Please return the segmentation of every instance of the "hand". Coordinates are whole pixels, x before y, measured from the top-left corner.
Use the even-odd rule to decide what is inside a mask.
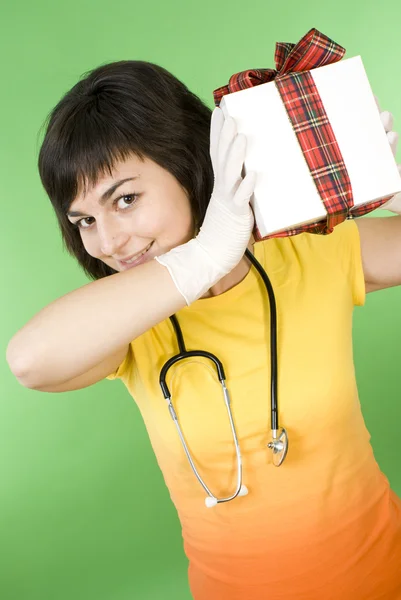
[[[380,114],[381,120],[385,130],[394,157],[395,159],[399,140],[399,134],[393,130],[393,115],[387,111],[382,111],[377,97],[375,95],[375,100]],[[401,192],[395,195],[386,203],[380,207],[380,210],[388,210],[397,214],[401,214]],[[397,165],[400,174],[401,176],[401,165]]]
[[[220,267],[222,274],[227,274],[236,266],[241,259],[248,244],[254,223],[254,217],[249,202],[255,186],[256,176],[253,172],[249,173],[242,179],[241,173],[245,157],[246,145],[246,137],[242,134],[237,134],[236,122],[230,116],[225,119],[221,108],[214,108],[211,120],[210,153],[215,179],[213,191],[203,223],[197,238],[198,242]]]
[[[211,116],[210,153],[214,174],[214,187],[203,223],[197,236],[185,244],[179,246],[156,258],[159,263],[167,267],[176,286],[188,305],[205,293],[240,262],[248,244],[254,224],[253,213],[249,203],[256,181],[256,173],[250,172],[242,180],[242,169],[245,157],[246,137],[242,134],[237,134],[236,122],[230,116],[225,119],[221,108],[215,108]]]

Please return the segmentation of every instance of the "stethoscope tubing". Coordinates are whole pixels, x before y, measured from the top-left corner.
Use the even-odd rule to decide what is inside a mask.
[[[275,297],[272,285],[266,272],[253,254],[252,254],[247,247],[245,254],[262,278],[268,294],[270,310],[270,339],[271,371],[271,380],[270,384],[271,388],[271,430],[279,430],[277,390],[278,381],[277,370],[277,311]]]
[[[186,455],[193,471],[202,487],[208,495],[205,503],[210,506],[216,503],[228,502],[239,495],[245,495],[249,492],[246,487],[242,485],[242,459],[238,440],[230,406],[230,397],[225,382],[225,373],[222,363],[214,354],[201,350],[187,350],[185,344],[181,328],[175,315],[171,315],[170,320],[173,326],[179,349],[179,353],[168,359],[161,369],[159,377],[159,383],[167,403],[170,414],[174,422]],[[227,410],[234,442],[237,461],[237,484],[235,492],[231,496],[224,498],[217,498],[204,482],[198,471],[189,451],[172,402],[172,397],[166,382],[167,373],[174,364],[191,357],[205,357],[214,363],[222,389]],[[254,255],[246,248],[245,255],[260,274],[269,296],[270,318],[271,390],[271,428],[274,440],[267,445],[273,450],[273,455],[280,454],[280,461],[275,466],[279,466],[286,457],[288,446],[288,438],[285,428],[279,433],[277,389],[277,313],[274,292],[269,277]],[[212,504],[208,504],[208,500],[212,500]]]
[[[238,440],[230,406],[230,398],[228,390],[225,383],[225,375],[224,368],[220,360],[212,353],[200,350],[191,351],[187,351],[180,326],[175,315],[171,315],[170,320],[172,321],[180,350],[178,354],[170,358],[163,366],[160,373],[159,382],[165,398],[168,404],[169,411],[175,425],[186,455],[194,473],[202,487],[211,498],[215,496],[202,479],[190,454],[188,447],[177,417],[172,401],[170,392],[166,382],[167,371],[176,363],[187,358],[200,356],[208,359],[214,362],[222,389],[231,429],[234,441],[237,463],[237,484],[235,492],[231,496],[224,498],[220,498],[218,502],[227,502],[233,499],[240,493],[242,484],[242,458]]]

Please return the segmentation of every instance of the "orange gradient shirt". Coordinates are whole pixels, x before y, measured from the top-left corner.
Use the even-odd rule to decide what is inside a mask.
[[[188,349],[204,349],[216,355],[223,363],[243,461],[243,481],[250,494],[206,509],[204,491],[192,472],[159,386],[159,371],[167,359],[179,351],[169,318],[134,340],[122,365],[107,379],[121,378],[140,410],[155,454],[181,522],[185,551],[189,560],[189,581],[194,600],[401,600],[401,502],[377,464],[363,418],[355,378],[352,341],[352,318],[354,306],[362,306],[366,300],[358,228],[352,219],[336,227],[333,233],[326,236],[307,234],[268,240],[254,244],[255,255],[269,275],[276,296],[278,327],[278,397],[280,425],[288,429],[289,447],[287,458],[278,469],[271,462],[271,452],[266,446],[270,439],[270,316],[267,292],[254,267],[238,285],[218,296],[199,300],[176,313]],[[187,444],[203,480],[218,498],[230,495],[236,489],[236,456],[227,412],[214,366],[202,357],[179,363],[170,370],[167,381]]]

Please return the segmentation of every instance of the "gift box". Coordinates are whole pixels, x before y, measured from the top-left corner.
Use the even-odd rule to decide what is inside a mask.
[[[240,72],[231,77],[228,85],[214,90],[214,103],[235,120],[238,132],[246,135],[247,145],[243,172],[254,171],[258,174],[251,202],[255,216],[255,240],[292,235],[303,232],[327,234],[332,232],[334,227],[346,219],[361,216],[375,210],[401,190],[401,178],[386,135],[374,97],[360,56],[341,60],[346,50],[313,28],[296,45],[281,43],[276,44],[276,69],[256,69]]]

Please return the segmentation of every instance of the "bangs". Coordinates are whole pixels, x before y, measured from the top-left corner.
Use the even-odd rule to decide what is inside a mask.
[[[117,162],[126,160],[134,155],[144,161],[144,155],[134,137],[132,129],[126,132],[123,123],[118,123],[117,128],[114,119],[108,119],[98,111],[94,109],[93,105],[87,105],[85,110],[63,117],[65,121],[64,127],[58,128],[56,122],[50,123],[47,135],[40,152],[39,169],[43,185],[53,204],[66,214],[70,206],[76,197],[81,194],[86,195],[102,176],[108,175],[112,176],[112,172]],[[54,130],[58,132],[57,136],[53,134]]]

